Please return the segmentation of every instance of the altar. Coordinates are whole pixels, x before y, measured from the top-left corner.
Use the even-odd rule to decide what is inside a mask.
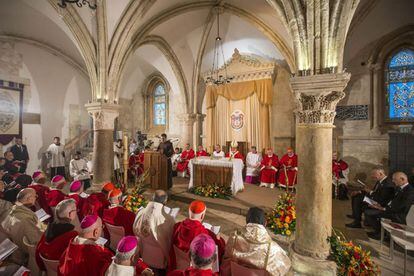
[[[243,178],[242,173],[244,165],[242,160],[238,159],[234,159],[230,160],[227,158],[213,159],[209,157],[198,157],[193,159],[189,161],[190,179],[188,189],[190,189],[194,186],[197,186],[211,184],[221,184],[226,186],[230,186],[234,196],[238,192],[244,189]]]

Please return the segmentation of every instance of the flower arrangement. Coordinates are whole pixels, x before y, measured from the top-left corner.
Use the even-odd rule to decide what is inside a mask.
[[[228,199],[232,196],[232,192],[230,187],[219,184],[206,184],[208,185],[201,186],[197,186],[190,189],[190,192],[194,193],[194,194],[206,197],[217,198]]]
[[[295,232],[296,224],[295,196],[292,194],[287,192],[280,195],[279,200],[271,212],[267,214],[267,227],[274,233],[280,235],[287,236],[291,236]]]
[[[136,214],[141,207],[146,207],[148,203],[148,201],[143,195],[146,190],[148,186],[149,185],[144,185],[145,178],[146,179],[149,175],[149,171],[145,171],[137,180],[136,186],[132,189],[131,193],[129,193],[123,202],[124,207],[128,210]]]
[[[337,264],[338,269],[337,274],[341,276],[355,276],[359,275],[368,276],[380,275],[380,271],[377,265],[372,261],[371,256],[369,251],[362,249],[360,245],[356,245],[351,241],[347,241],[347,240],[342,233],[337,233],[334,229],[332,236],[327,239],[330,244],[331,250],[331,254],[330,258]]]

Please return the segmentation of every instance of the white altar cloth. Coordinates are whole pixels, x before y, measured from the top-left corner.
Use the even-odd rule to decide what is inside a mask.
[[[188,188],[190,190],[193,186],[193,164],[210,166],[221,167],[232,167],[233,169],[232,177],[231,188],[233,195],[236,195],[240,191],[244,189],[243,179],[242,172],[244,165],[243,161],[240,159],[235,159],[229,160],[229,158],[212,159],[209,157],[198,157],[190,160],[189,162],[190,180]]]

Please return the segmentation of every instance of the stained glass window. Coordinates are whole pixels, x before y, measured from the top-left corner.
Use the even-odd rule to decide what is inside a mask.
[[[410,49],[403,49],[391,57],[386,72],[386,82],[387,94],[386,98],[387,112],[387,117],[388,121],[395,122],[414,121],[414,51]]]
[[[155,87],[153,94],[153,115],[154,125],[157,126],[162,126],[166,125],[166,98],[165,87],[161,84],[157,84]]]

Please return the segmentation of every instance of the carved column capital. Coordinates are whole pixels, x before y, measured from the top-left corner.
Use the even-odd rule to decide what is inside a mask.
[[[97,102],[99,103],[91,103],[85,105],[87,110],[89,114],[93,119],[93,126],[94,130],[114,130],[114,120],[119,116],[119,110],[120,106],[117,104],[103,103]]]
[[[192,126],[196,120],[197,118],[197,114],[189,113],[185,114],[180,114],[178,117],[180,121],[181,121],[183,125]]]
[[[296,114],[297,118],[297,123],[300,125],[333,125],[334,119],[336,114],[335,110],[338,102],[345,97],[345,93],[343,92],[350,78],[350,73],[339,73],[337,74],[326,74],[298,77],[293,77],[290,81],[293,91],[294,91],[297,104]]]

